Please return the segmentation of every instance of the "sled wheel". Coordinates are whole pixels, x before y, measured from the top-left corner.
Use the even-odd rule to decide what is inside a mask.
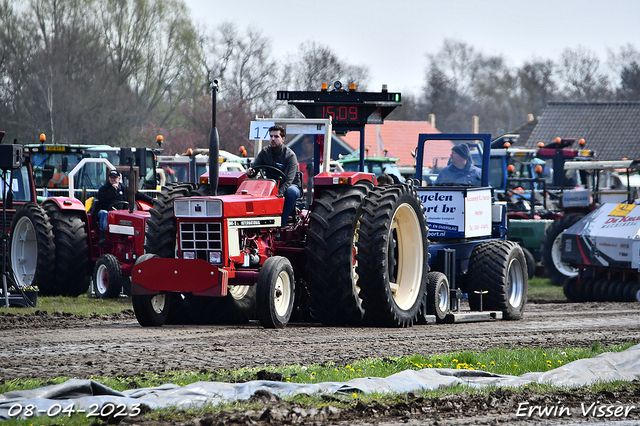
[[[95,265],[93,275],[94,291],[97,297],[102,299],[109,298],[116,298],[120,295],[122,283],[122,274],[119,261],[113,254],[104,254],[98,258]]]
[[[630,302],[634,301],[632,298],[632,293],[633,289],[636,284],[635,282],[625,282],[624,284],[624,288],[622,297],[624,302]]]
[[[600,278],[601,277],[593,277],[591,278],[586,280],[583,287],[582,286],[582,290],[580,298],[581,301],[592,301],[594,300],[594,296],[593,289],[594,291],[594,286],[596,283]]]
[[[11,231],[9,237],[9,261],[13,269],[17,285],[22,288],[37,285],[42,295],[51,295],[57,293],[53,279],[55,267],[55,250],[53,229],[46,211],[40,206],[34,203],[30,203],[22,206],[16,213],[10,226]]]
[[[566,298],[571,301],[575,302],[579,300],[578,277],[568,278],[565,282],[563,286],[563,292]]]
[[[624,285],[625,284],[618,280],[613,280],[607,289],[607,300],[611,302],[620,302],[620,296],[618,296],[618,292],[622,291]]]
[[[615,301],[622,302],[624,301],[625,282],[621,280],[616,280],[615,283],[615,290],[612,295],[613,299],[610,299]]]
[[[280,256],[275,256],[267,259],[261,268],[258,279],[256,292],[257,294],[257,315],[261,325],[266,328],[282,328],[286,326],[292,314],[294,303],[295,285],[293,269],[288,259]]]
[[[630,300],[633,302],[640,302],[640,284],[636,283],[633,287],[630,293]]]
[[[363,316],[363,310],[359,293],[356,257],[359,221],[361,214],[361,204],[364,197],[372,187],[371,183],[361,181],[350,187],[325,189],[317,196],[311,209],[307,234],[307,286],[309,293],[309,301],[313,316],[325,325],[361,325]]]
[[[440,272],[428,272],[427,297],[427,308],[426,310],[428,315],[435,315],[438,322],[442,322],[445,318],[449,309],[450,301],[450,292],[448,280],[444,274]]]
[[[546,230],[541,242],[541,251],[542,261],[547,275],[551,280],[553,284],[558,286],[563,285],[566,279],[577,275],[579,271],[561,260],[561,244],[562,242],[561,233],[582,219],[584,215],[580,213],[574,213],[565,215],[555,220]]]
[[[483,310],[495,310],[502,311],[504,319],[511,320],[516,320],[522,317],[527,300],[528,280],[525,270],[526,266],[523,252],[517,243],[510,241],[486,241],[476,245],[472,252],[468,270],[474,276],[469,281],[469,302],[472,310],[478,310],[480,306],[480,295],[475,291],[488,291],[483,296]]]
[[[356,258],[360,292],[366,322],[371,325],[398,327],[407,327],[416,322],[420,313],[427,289],[428,257],[427,225],[422,205],[415,189],[407,185],[391,185],[374,188],[363,201]]]
[[[593,284],[592,292],[594,301],[607,301],[608,286],[609,288],[610,284],[607,278],[602,278],[598,280]]]

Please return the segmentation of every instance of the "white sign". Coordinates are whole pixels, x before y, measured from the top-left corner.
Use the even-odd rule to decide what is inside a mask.
[[[479,190],[477,191],[469,191],[465,199],[465,210],[466,214],[465,227],[465,237],[470,237],[487,236],[491,235],[491,215],[492,211],[491,198],[491,194],[490,190]]]
[[[287,134],[325,134],[325,126],[321,124],[290,124],[286,126],[286,130]]]
[[[249,140],[270,140],[269,133],[269,129],[275,125],[275,122],[271,121],[251,121],[250,126],[250,131]]]
[[[590,203],[590,194],[589,190],[567,190],[563,192],[562,203],[563,207],[571,207],[588,206]]]

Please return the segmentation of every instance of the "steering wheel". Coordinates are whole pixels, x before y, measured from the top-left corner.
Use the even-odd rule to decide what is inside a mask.
[[[267,179],[266,172],[269,171],[276,172],[274,173],[278,174],[278,178],[280,182],[285,181],[286,177],[285,173],[281,170],[275,167],[266,165],[260,165],[262,166],[257,166],[252,169],[257,172],[256,173],[254,177],[255,178],[262,178]]]
[[[127,209],[129,205],[130,204],[126,201],[117,201],[113,203],[111,207],[112,210],[120,210],[114,206],[121,205],[122,203],[123,207],[122,210]]]

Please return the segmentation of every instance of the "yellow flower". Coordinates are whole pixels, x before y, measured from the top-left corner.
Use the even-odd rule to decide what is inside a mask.
[[[286,378],[286,382],[290,382],[290,378]]]
[[[375,365],[371,365],[371,368],[375,368]]]
[[[454,359],[450,362],[454,363],[458,363],[458,360],[456,359]]]
[[[357,393],[353,393],[353,398],[357,398]]]
[[[482,364],[481,367],[482,368],[486,368],[486,365]]]
[[[561,364],[562,364],[562,361],[561,360],[557,360],[558,363]]]
[[[336,367],[334,370],[334,371],[338,372],[339,371]]]
[[[493,366],[495,366],[495,361],[491,361],[490,365]]]
[[[352,367],[350,365],[346,365],[346,368],[349,369]]]
[[[546,353],[543,353],[543,356],[546,357]]]

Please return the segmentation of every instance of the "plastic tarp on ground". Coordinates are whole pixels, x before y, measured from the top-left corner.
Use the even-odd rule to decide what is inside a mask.
[[[183,386],[168,384],[157,387],[137,389],[119,392],[94,381],[74,379],[61,384],[30,390],[8,392],[0,395],[0,419],[15,418],[18,408],[32,405],[35,412],[42,415],[72,406],[74,411],[88,413],[109,403],[129,409],[135,407],[146,406],[152,409],[171,407],[186,408],[231,401],[249,399],[256,391],[264,390],[282,397],[289,397],[299,394],[327,394],[360,392],[365,393],[382,393],[433,390],[461,385],[473,387],[497,386],[506,387],[518,387],[533,383],[545,384],[560,387],[579,387],[599,382],[630,381],[640,378],[640,344],[618,353],[605,353],[593,358],[577,360],[550,371],[526,373],[520,376],[499,375],[477,370],[437,369],[408,370],[383,378],[370,377],[355,379],[345,382],[328,382],[313,384],[302,384],[267,381],[253,381],[237,384],[214,382],[199,382]]]

